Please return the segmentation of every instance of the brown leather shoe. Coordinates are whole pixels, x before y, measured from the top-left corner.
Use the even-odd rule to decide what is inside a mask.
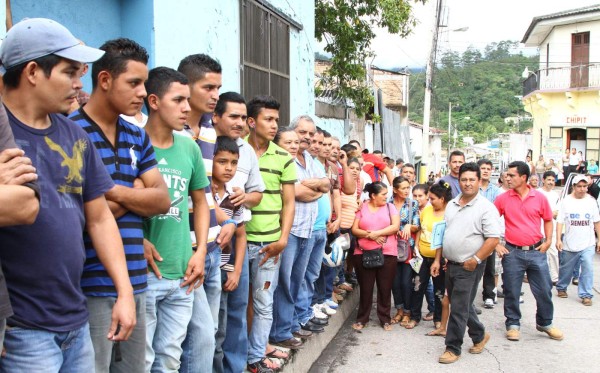
[[[582,304],[585,306],[591,306],[592,304],[592,299],[590,298],[583,298],[582,300]]]
[[[511,341],[519,341],[520,337],[520,331],[517,329],[509,329],[508,331],[507,329],[506,335],[507,339]]]
[[[563,333],[558,328],[554,327],[545,327],[535,326],[538,331],[546,333],[551,339],[558,340],[562,340],[564,337]]]
[[[443,364],[450,364],[456,362],[460,357],[460,355],[457,355],[452,352],[448,350],[446,350],[440,357],[438,361]]]
[[[568,298],[568,296],[567,292],[562,290],[558,290],[557,292],[557,296],[560,298]]]
[[[487,333],[485,333],[483,340],[478,343],[474,344],[469,350],[469,353],[474,354],[479,354],[483,351],[485,346],[489,340],[491,336]]]
[[[291,338],[286,340],[278,342],[273,341],[269,341],[270,344],[273,345],[286,348],[293,350],[295,350],[301,348],[302,344],[302,342],[295,338]]]
[[[300,329],[297,331],[292,333],[294,337],[299,338],[306,339],[312,335],[313,334],[312,332],[307,330]]]

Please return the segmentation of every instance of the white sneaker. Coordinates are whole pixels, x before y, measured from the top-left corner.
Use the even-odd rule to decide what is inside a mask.
[[[323,303],[322,304],[318,304],[318,305],[324,313],[330,316],[336,314],[337,312],[337,311],[329,307],[327,304]]]
[[[490,298],[486,299],[485,298],[484,307],[484,308],[489,309],[495,308],[494,307],[494,301]]]
[[[523,304],[524,302],[524,300],[522,296],[520,296],[519,301],[520,304]]]
[[[315,304],[312,308],[313,312],[313,316],[320,319],[328,319],[328,318],[327,314],[324,313],[319,306],[320,305]]]

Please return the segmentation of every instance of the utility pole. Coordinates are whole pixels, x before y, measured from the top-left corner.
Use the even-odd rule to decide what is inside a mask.
[[[424,102],[423,125],[422,152],[421,164],[420,181],[425,182],[427,178],[427,167],[429,164],[429,141],[430,113],[432,89],[433,68],[435,63],[436,57],[438,36],[442,6],[443,0],[437,0],[434,15],[434,21],[432,31],[432,42],[429,56],[426,67],[425,90]]]

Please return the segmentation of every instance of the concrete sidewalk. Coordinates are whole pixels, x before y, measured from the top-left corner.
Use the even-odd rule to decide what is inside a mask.
[[[355,317],[355,311],[348,319],[338,334],[313,365],[310,372],[390,372],[408,369],[415,372],[550,372],[600,372],[600,295],[600,254],[596,254],[594,260],[594,304],[590,307],[583,306],[577,295],[576,286],[568,287],[569,299],[557,298],[553,288],[553,300],[555,307],[554,324],[564,332],[564,341],[555,341],[535,330],[535,315],[536,305],[528,284],[523,284],[525,304],[521,304],[522,315],[521,340],[517,342],[508,341],[505,337],[503,309],[503,300],[499,299],[494,309],[483,309],[480,294],[475,303],[484,310],[480,318],[492,338],[481,355],[468,354],[468,348],[472,346],[472,341],[465,335],[462,355],[459,361],[450,365],[439,364],[438,359],[445,347],[443,338],[425,336],[433,327],[433,322],[423,322],[411,331],[397,326],[390,332],[383,331],[376,321],[376,315],[373,309],[370,325],[361,332],[352,331],[351,325]],[[303,351],[294,358],[303,360]]]

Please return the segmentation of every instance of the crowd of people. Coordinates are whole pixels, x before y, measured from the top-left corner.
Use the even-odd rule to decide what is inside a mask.
[[[600,229],[600,218],[587,201],[588,178],[578,176],[573,179],[574,192],[561,202],[550,199],[555,173],[545,170],[543,191],[527,185],[531,170],[526,162],[509,163],[502,189],[490,183],[492,162],[467,163],[459,150],[449,155],[450,175],[418,185],[413,164],[391,160],[379,151],[368,152],[356,139],[345,144],[318,126],[310,115],[296,116],[287,127],[279,123],[279,104],[274,97],[261,95],[248,99],[235,92],[220,93],[223,75],[219,62],[204,53],[185,56],[176,68],[158,67],[148,70],[148,52],[133,40],[122,38],[107,41],[98,49],[85,46],[63,26],[49,19],[35,18],[22,21],[10,29],[0,48],[3,84],[0,123],[1,238],[0,315],[5,353],[0,361],[0,372],[26,371],[167,372],[272,372],[313,334],[323,332],[345,293],[360,290],[355,331],[368,325],[375,285],[377,289],[377,316],[382,329],[389,332],[395,323],[412,330],[424,319],[435,321],[431,335],[446,335],[446,349],[439,362],[450,363],[459,358],[466,327],[475,345],[468,351],[480,354],[489,338],[475,311],[476,288],[483,277],[483,306],[493,308],[496,296],[504,296],[508,340],[519,340],[521,283],[526,272],[538,305],[536,327],[558,341],[563,335],[553,324],[552,283],[563,298],[575,270],[579,271],[579,295],[585,305],[591,305],[591,260],[596,246],[593,228]],[[350,242],[344,259],[326,265],[341,234]],[[82,96],[81,77],[90,70],[92,93]],[[563,251],[563,260],[550,260],[549,250]],[[497,281],[502,270],[503,294]],[[424,300],[429,304],[425,317],[422,311]]]

